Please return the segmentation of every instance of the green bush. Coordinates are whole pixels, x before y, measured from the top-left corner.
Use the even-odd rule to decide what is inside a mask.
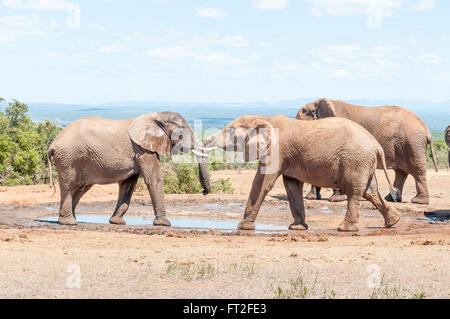
[[[161,167],[164,184],[164,192],[167,194],[199,194],[203,192],[203,189],[200,184],[198,174],[198,165],[189,163],[175,163],[168,160],[168,158],[161,158]],[[229,179],[220,178],[215,180],[211,180],[211,193],[232,193],[234,190]],[[141,192],[146,190],[146,186],[142,177],[140,177],[136,189],[136,190]]]
[[[188,193],[191,194],[202,193],[203,189],[199,182],[198,173],[199,168],[197,164],[167,162],[162,164],[162,171],[164,183],[164,189],[167,194],[171,193],[180,194]],[[229,179],[220,178],[216,180],[211,180],[211,193],[230,193],[234,190]]]
[[[437,167],[440,168],[448,168],[448,147],[444,140],[437,140],[433,142],[434,146],[434,150],[436,161]],[[430,147],[428,147],[427,154],[427,164],[428,168],[434,168],[433,162],[431,156],[431,152]]]
[[[208,168],[213,171],[216,170],[221,170],[234,169],[232,170],[241,169],[257,169],[260,162],[256,161],[245,163],[227,163],[224,152],[222,156],[216,156],[216,152],[214,150],[208,158]]]
[[[4,109],[0,108],[0,185],[34,184],[41,183],[48,181],[47,156],[47,150],[52,140],[54,139],[61,129],[49,121],[42,123],[35,123],[27,116],[28,110],[28,106],[14,99],[13,101],[8,103]],[[0,103],[5,102],[1,98]]]

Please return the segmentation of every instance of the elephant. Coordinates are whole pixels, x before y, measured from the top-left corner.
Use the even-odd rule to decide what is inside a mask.
[[[347,118],[359,124],[372,134],[383,148],[386,158],[387,167],[395,170],[394,186],[402,192],[408,174],[412,175],[415,180],[417,194],[410,202],[419,204],[428,204],[430,198],[426,181],[427,163],[426,156],[428,144],[430,144],[432,158],[435,170],[437,171],[432,135],[424,122],[414,113],[404,108],[397,106],[390,106],[370,107],[354,105],[341,101],[322,98],[299,108],[296,118],[300,120],[313,120],[334,117]],[[315,197],[317,191],[313,187],[307,197],[310,198]],[[390,201],[395,201],[389,193],[384,199]],[[339,195],[335,189],[333,199]],[[381,168],[380,162],[378,168]]]
[[[448,155],[448,164],[450,168],[450,125],[449,125],[444,132],[445,141],[449,148]]]
[[[259,163],[246,206],[243,220],[238,225],[238,229],[251,230],[255,228],[255,220],[265,197],[272,188],[280,175],[282,176],[294,222],[289,226],[289,230],[307,230],[308,226],[305,221],[305,212],[302,191],[304,182],[325,187],[338,187],[344,190],[348,197],[347,211],[344,220],[338,227],[338,231],[359,231],[358,223],[360,206],[360,197],[363,197],[375,205],[385,219],[385,227],[391,227],[399,221],[400,215],[396,209],[384,200],[379,193],[375,171],[379,162],[384,169],[394,198],[401,195],[394,188],[387,174],[383,149],[371,134],[357,123],[343,118],[331,118],[314,121],[300,121],[280,115],[272,116],[245,115],[232,121],[223,129],[205,140],[202,153],[206,158],[214,148],[219,148],[243,153],[245,162],[259,159]],[[357,140],[365,143],[353,143]]]
[[[61,197],[58,223],[64,225],[77,225],[75,210],[80,198],[95,184],[108,184],[117,182],[119,186],[119,193],[116,207],[109,221],[112,224],[126,225],[126,221],[122,218],[128,209],[133,192],[141,174],[150,194],[155,216],[153,226],[171,226],[170,222],[166,217],[163,178],[160,167],[160,155],[168,156],[192,150],[195,145],[201,146],[197,140],[190,125],[180,114],[172,112],[158,112],[145,114],[132,119],[114,120],[97,117],[86,117],[78,120],[65,127],[56,137],[50,146],[48,152],[49,173],[53,172],[51,158],[53,157],[58,174]],[[205,196],[210,190],[210,179],[206,161],[198,156],[199,162],[199,177]],[[50,175],[51,186],[54,178]]]

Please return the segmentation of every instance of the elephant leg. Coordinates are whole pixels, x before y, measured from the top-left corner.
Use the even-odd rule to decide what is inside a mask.
[[[252,184],[252,188],[246,206],[243,220],[238,224],[238,229],[247,230],[254,230],[255,228],[254,222],[256,218],[263,201],[268,192],[272,189],[276,181],[280,174],[279,173],[271,174],[261,174],[260,171],[260,167],[259,167],[256,174]]]
[[[426,170],[424,171],[416,174],[412,174],[415,180],[417,194],[416,195],[411,201],[412,203],[421,204],[429,204],[429,196],[426,177]]]
[[[93,185],[91,184],[89,185],[84,185],[79,188],[73,193],[72,198],[72,212],[74,217],[76,217],[75,211],[78,204],[83,195],[90,189],[91,189]]]
[[[394,185],[393,183],[394,188],[398,188],[400,191],[400,196],[403,192],[403,188],[405,183],[408,176],[408,174],[402,170],[400,169],[395,169],[395,174]],[[392,198],[391,194],[388,194],[385,198],[386,201],[390,202],[394,202],[393,198]],[[399,203],[400,202],[402,201],[401,196],[399,199]]]
[[[341,195],[341,190],[338,188],[333,188],[333,192],[332,196],[328,199],[328,201],[333,202],[338,202],[345,201],[346,199],[346,195],[342,194]]]
[[[62,225],[77,225],[77,222],[74,216],[73,211],[73,204],[72,206],[73,198],[73,192],[69,191],[66,187],[60,187],[61,200],[59,214],[58,223]]]
[[[352,191],[347,194],[348,202],[347,207],[347,211],[344,219],[342,223],[338,227],[338,231],[355,232],[359,230],[358,223],[359,220],[360,204],[359,196]]]
[[[149,191],[155,215],[155,218],[152,225],[159,226],[171,226],[170,221],[166,217],[166,212],[164,202],[164,187],[162,175],[158,155],[155,153],[146,153],[140,156],[139,161],[141,169],[141,173],[144,178],[144,181]]]
[[[131,199],[133,193],[139,177],[139,174],[136,174],[123,181],[119,182],[119,194],[117,204],[114,212],[112,216],[109,221],[112,224],[116,224],[125,225],[126,223],[122,216],[127,212]]]
[[[321,193],[320,195],[321,188],[313,185],[311,185],[311,187],[310,192],[304,197],[309,200],[313,200],[317,199],[320,200],[321,198]]]
[[[375,205],[375,206],[380,212],[384,218],[385,222],[385,227],[391,227],[396,224],[399,220],[401,216],[395,208],[383,200],[379,192],[377,180],[375,174],[371,178],[363,197],[370,202]]]
[[[307,230],[308,226],[305,222],[305,211],[304,206],[303,199],[301,195],[298,194],[303,194],[303,182],[298,181],[298,180],[283,176],[283,180],[284,184],[288,197],[291,213],[295,221],[289,226],[289,229],[294,230]]]

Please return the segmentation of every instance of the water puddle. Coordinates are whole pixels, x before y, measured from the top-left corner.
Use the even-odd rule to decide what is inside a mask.
[[[170,218],[169,219],[173,227],[177,227],[185,229],[190,229],[207,230],[212,229],[229,232],[237,230],[238,222],[226,221],[191,219]],[[84,214],[78,214],[77,219],[78,223],[85,223],[108,224],[110,216],[106,215]],[[124,219],[129,226],[138,226],[153,225],[153,217],[135,216],[125,216]],[[255,223],[255,233],[269,233],[287,231],[287,227],[259,223]],[[57,216],[39,218],[38,221],[55,223],[59,220]]]
[[[330,207],[325,206],[320,208],[320,213],[326,213],[328,214],[333,212],[328,208]]]
[[[440,222],[449,223],[450,221],[450,210],[438,210],[430,212],[425,212],[424,215],[425,217],[434,222]]]

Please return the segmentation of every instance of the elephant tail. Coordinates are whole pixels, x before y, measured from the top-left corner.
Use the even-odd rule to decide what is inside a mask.
[[[431,156],[436,173],[438,170],[435,157],[434,148],[433,139],[431,135],[431,134],[427,136],[427,144],[431,145],[430,146],[431,154]]]
[[[382,168],[384,172],[390,188],[390,193],[392,198],[394,202],[401,202],[401,198],[402,198],[400,189],[396,187],[394,187],[389,177],[386,164],[384,151],[383,150],[380,145],[380,147],[378,150],[378,159],[381,163],[382,164]]]
[[[56,188],[54,184],[53,177],[53,172],[51,159],[54,154],[54,149],[51,147],[48,152],[47,154],[49,173],[49,178],[50,188],[53,188],[54,190],[52,197],[54,196],[56,192]]]

